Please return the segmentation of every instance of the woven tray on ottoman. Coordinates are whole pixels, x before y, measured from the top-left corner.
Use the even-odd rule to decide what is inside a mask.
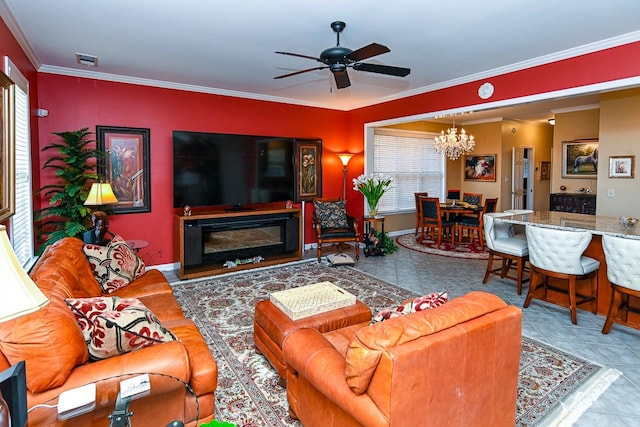
[[[270,301],[291,319],[296,320],[340,308],[355,304],[356,300],[355,296],[333,284],[327,281],[276,292],[270,294]]]

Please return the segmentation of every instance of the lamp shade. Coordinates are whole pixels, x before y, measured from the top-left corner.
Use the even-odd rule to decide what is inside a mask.
[[[101,183],[93,183],[88,196],[83,205],[90,206],[100,206],[117,203],[118,201],[109,182],[107,183],[99,182]]]
[[[349,153],[339,153],[341,154],[337,154],[337,155],[340,159],[344,167],[346,167],[353,156],[353,154]]]
[[[447,193],[447,199],[454,200],[459,200],[460,198],[460,190],[456,189],[449,189]]]
[[[25,271],[16,257],[9,239],[4,225],[0,225],[0,270],[2,273],[2,278],[0,281],[0,323],[9,320],[34,312],[46,305],[49,301]]]

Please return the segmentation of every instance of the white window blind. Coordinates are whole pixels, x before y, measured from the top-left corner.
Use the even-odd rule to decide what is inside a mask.
[[[30,140],[29,113],[29,88],[28,81],[9,59],[5,57],[4,71],[16,85],[15,96],[15,155],[15,179],[16,211],[14,216],[12,216],[10,229],[13,248],[19,261],[25,266],[32,262],[34,254],[34,233],[32,199]]]
[[[379,128],[374,130],[373,174],[385,174],[393,177],[393,187],[380,199],[379,211],[387,213],[414,210],[415,204],[414,193],[428,191],[430,196],[443,198],[446,176],[444,156],[436,151],[434,147],[434,138],[437,134],[421,132],[386,129]]]

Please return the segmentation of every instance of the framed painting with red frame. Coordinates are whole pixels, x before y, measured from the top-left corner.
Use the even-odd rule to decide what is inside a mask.
[[[98,164],[98,175],[110,182],[119,203],[110,206],[110,210],[114,213],[132,213],[149,212],[151,208],[150,179],[150,130],[145,128],[139,128],[104,126],[96,126],[97,149],[103,152],[104,156]]]

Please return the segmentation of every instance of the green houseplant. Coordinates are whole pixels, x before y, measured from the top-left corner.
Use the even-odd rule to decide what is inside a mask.
[[[95,162],[90,162],[90,159],[99,157],[100,153],[97,149],[89,147],[94,141],[87,127],[79,130],[53,133],[61,139],[44,147],[42,151],[56,150],[58,154],[51,157],[44,163],[43,169],[53,169],[58,181],[41,187],[37,192],[49,200],[49,206],[36,211],[37,231],[38,239],[42,245],[41,249],[67,236],[76,237],[80,236],[90,228],[90,217],[91,209],[83,204],[87,197],[92,182],[98,179],[95,169]]]

